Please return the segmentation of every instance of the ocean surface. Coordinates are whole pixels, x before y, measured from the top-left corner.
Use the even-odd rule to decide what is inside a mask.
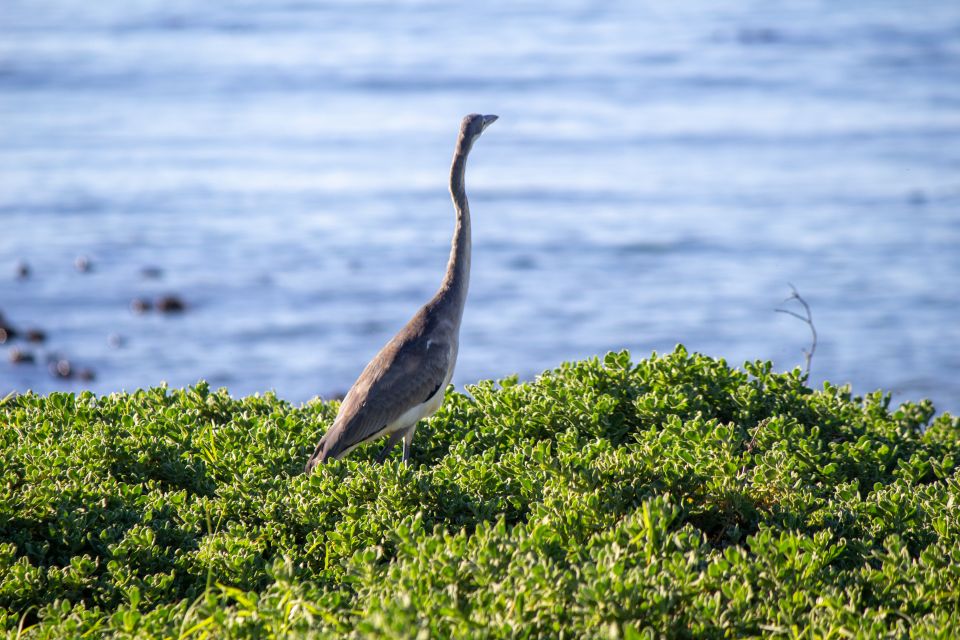
[[[891,390],[895,402],[931,398],[939,410],[960,411],[960,2],[549,2],[209,2],[198,0],[4,0],[0,15],[0,311],[11,328],[44,330],[43,344],[10,339],[0,347],[0,397],[13,390],[110,392],[160,384],[183,387],[203,378],[237,396],[273,390],[294,403],[344,392],[377,350],[436,290],[446,262],[454,220],[446,180],[459,120],[470,111],[499,114],[469,158],[467,185],[473,216],[473,268],[455,385],[515,374],[527,379],[564,361],[628,347],[637,359],[679,344],[729,361],[772,360],[778,370],[801,366],[811,337],[805,323],[775,310],[795,287],[811,307],[819,341],[812,362],[811,382],[851,383],[856,393]],[[134,313],[131,302],[178,295],[187,308],[180,314]],[[72,378],[54,377],[47,363],[70,360]],[[13,353],[35,362],[12,363]]]

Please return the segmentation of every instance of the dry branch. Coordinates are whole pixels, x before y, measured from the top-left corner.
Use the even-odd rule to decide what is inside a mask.
[[[805,316],[790,310],[777,307],[775,311],[793,316],[806,323],[810,328],[812,339],[811,345],[809,350],[805,349],[802,350],[805,355],[805,361],[804,382],[809,379],[812,358],[817,347],[818,337],[812,318],[812,313],[809,305],[792,284],[788,283],[792,291],[792,295],[785,299],[782,303],[786,303],[795,300],[804,308]]]

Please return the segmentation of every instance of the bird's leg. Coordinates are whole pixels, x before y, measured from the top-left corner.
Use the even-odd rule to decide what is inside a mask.
[[[382,464],[397,443],[403,437],[404,433],[401,429],[392,433],[391,433],[387,442],[382,450],[375,458],[376,462]]]
[[[416,423],[403,432],[403,456],[402,460],[405,464],[409,464],[409,460],[411,453],[413,439],[416,428]]]

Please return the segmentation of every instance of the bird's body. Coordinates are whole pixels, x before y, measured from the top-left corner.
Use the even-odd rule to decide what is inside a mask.
[[[452,377],[459,347],[459,332],[469,281],[471,244],[469,208],[464,189],[465,163],[473,142],[498,117],[473,114],[463,118],[451,170],[450,189],[456,214],[456,223],[449,260],[444,279],[438,291],[380,351],[366,367],[344,398],[334,423],[318,444],[306,467],[307,474],[318,464],[345,456],[361,444],[386,436],[390,439],[377,459],[382,461],[399,440],[403,439],[403,460],[407,462],[417,422],[437,411],[443,402],[445,390]]]

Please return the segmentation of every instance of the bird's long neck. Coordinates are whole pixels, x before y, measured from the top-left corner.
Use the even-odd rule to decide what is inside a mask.
[[[471,226],[469,206],[465,190],[464,180],[466,161],[470,150],[467,142],[461,136],[456,148],[450,174],[450,189],[456,216],[456,221],[446,273],[437,296],[451,307],[454,312],[456,325],[459,326],[468,289],[471,258]]]

